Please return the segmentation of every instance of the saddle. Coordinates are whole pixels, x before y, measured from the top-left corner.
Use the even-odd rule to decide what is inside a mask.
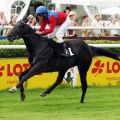
[[[52,47],[55,52],[57,56],[60,56],[62,52],[60,43],[55,42],[58,40],[56,40],[57,38],[52,39],[47,37],[43,37],[44,40],[48,43],[50,47]],[[66,49],[67,49],[70,56],[73,56],[74,55],[71,50],[70,45],[69,47],[67,43],[66,46],[67,44]]]

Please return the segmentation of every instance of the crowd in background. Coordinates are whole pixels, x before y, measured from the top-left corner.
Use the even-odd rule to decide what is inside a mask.
[[[94,27],[104,27],[119,28],[120,26],[120,15],[117,15],[113,17],[110,17],[106,20],[102,20],[102,18],[100,14],[96,14],[94,17],[94,19],[95,20],[91,21],[88,16],[83,16],[82,21],[82,25],[80,26],[85,27],[89,26]],[[82,33],[82,37],[91,36],[116,36],[120,35],[120,31],[117,29],[110,29],[112,30],[108,29],[103,29],[99,30],[101,29],[93,30],[86,29],[84,30],[85,29],[81,30]]]
[[[14,26],[16,24],[18,15],[16,14],[13,15],[9,23],[6,19],[6,15],[5,17],[4,12],[0,12],[0,26],[4,27],[5,26]],[[0,36],[2,36],[6,35],[9,30],[10,29],[2,29],[1,27],[0,32]]]
[[[76,19],[74,23],[69,26],[76,26],[89,27],[87,26],[96,27],[118,27],[119,29],[120,25],[120,15],[117,15],[113,17],[110,17],[106,20],[102,20],[102,18],[100,14],[96,14],[94,17],[94,20],[91,21],[89,17],[86,15],[81,17],[82,21],[81,25],[78,25],[78,20],[76,15]],[[114,29],[109,30],[107,29],[100,29],[94,30],[86,29],[83,29],[79,30],[70,30],[66,31],[65,37],[66,36],[70,37],[77,36],[78,32],[81,34],[79,35],[83,37],[96,36],[116,36],[120,35],[120,30]],[[16,14],[12,15],[10,22],[7,21],[5,15],[3,14],[5,13],[1,11],[0,14],[0,26],[4,27],[5,26],[14,26],[16,24],[18,15]],[[35,16],[31,15],[30,14],[27,18],[27,22],[26,23],[31,26],[38,26],[41,24],[38,24],[38,23]],[[6,35],[9,31],[9,29],[4,29],[0,28],[0,36],[2,36]],[[65,10],[62,12],[64,12],[68,15],[70,11],[74,11],[69,7],[67,6]],[[55,10],[55,6],[54,5],[50,5],[52,6],[49,6],[50,11],[51,10]]]
[[[2,27],[6,25],[8,25],[8,23],[4,14],[4,12],[0,12],[0,26],[2,26]],[[0,29],[0,35],[3,35],[4,34],[4,30],[2,29]]]

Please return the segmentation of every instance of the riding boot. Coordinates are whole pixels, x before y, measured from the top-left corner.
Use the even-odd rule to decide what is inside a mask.
[[[69,57],[70,55],[69,50],[67,50],[65,42],[64,42],[60,43],[60,44],[62,52],[60,55],[61,56],[65,57]]]

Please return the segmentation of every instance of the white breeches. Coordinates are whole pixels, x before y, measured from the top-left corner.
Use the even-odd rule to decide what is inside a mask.
[[[57,42],[60,43],[64,42],[63,38],[65,34],[67,29],[68,29],[69,25],[74,21],[71,21],[69,17],[67,17],[64,23],[60,26],[56,26],[53,32],[49,34],[48,33],[48,38],[52,38],[56,37],[57,38]]]

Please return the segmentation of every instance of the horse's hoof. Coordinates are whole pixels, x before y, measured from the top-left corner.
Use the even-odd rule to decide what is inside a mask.
[[[15,87],[12,88],[8,90],[10,91],[8,92],[12,93],[16,92],[17,88]]]
[[[42,97],[44,97],[48,94],[44,93],[41,93],[40,96]]]
[[[85,102],[79,102],[83,104]]]
[[[21,101],[23,102],[25,99],[25,95],[23,93],[21,96]]]
[[[84,102],[85,101],[81,101],[79,102],[83,104]]]

